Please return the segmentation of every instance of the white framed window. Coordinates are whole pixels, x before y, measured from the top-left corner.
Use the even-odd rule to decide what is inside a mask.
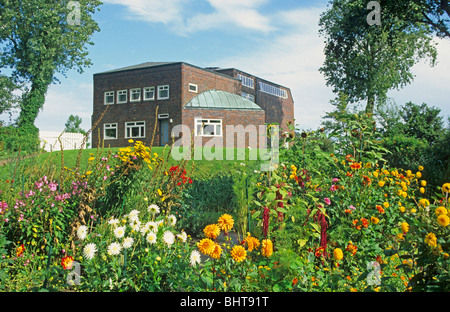
[[[117,139],[118,129],[117,123],[105,123],[104,126],[104,137],[103,135],[104,140]]]
[[[127,90],[121,90],[117,91],[117,103],[126,103],[127,101]]]
[[[104,103],[105,105],[110,104],[114,104],[114,91],[108,91],[104,93]]]
[[[189,91],[191,92],[198,93],[198,85],[190,83],[189,84]]]
[[[240,74],[237,74],[237,78],[242,81],[242,85],[253,89],[254,87],[254,79]]]
[[[155,98],[155,87],[145,87],[143,92],[144,94],[143,99],[144,97],[144,101],[147,100],[154,100]]]
[[[142,100],[141,99],[141,90],[140,88],[130,89],[130,102],[134,102]]]
[[[278,87],[261,82],[259,83],[260,87],[260,91],[282,98],[286,99],[288,98],[287,93],[287,91]]]
[[[125,125],[125,138],[145,138],[145,121],[138,121],[134,122],[126,122]]]
[[[195,119],[195,136],[213,137],[214,136],[222,136],[222,120],[220,119]]]
[[[241,95],[242,97],[247,99],[253,102],[255,102],[255,96],[253,94],[245,93],[247,92],[242,92]]]
[[[167,99],[169,99],[169,85],[161,85],[163,86],[158,86],[158,100]]]

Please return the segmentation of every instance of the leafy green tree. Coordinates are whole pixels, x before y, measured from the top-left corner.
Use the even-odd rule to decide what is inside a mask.
[[[82,118],[76,115],[70,115],[66,123],[65,124],[65,132],[80,133],[82,133],[84,136],[86,133],[86,131],[81,128],[80,127],[80,126],[82,122]]]
[[[372,114],[376,103],[385,103],[387,91],[396,88],[400,88],[412,82],[413,78],[411,67],[422,59],[428,58],[433,66],[436,59],[436,49],[432,41],[432,32],[426,24],[406,20],[395,10],[391,10],[382,6],[380,25],[369,25],[368,16],[371,11],[367,9],[368,0],[335,0],[330,2],[330,6],[321,16],[319,23],[321,35],[325,37],[325,62],[319,70],[325,77],[328,86],[332,86],[335,93],[343,92],[348,95],[349,103],[355,103],[366,100],[365,112]]]
[[[95,31],[99,31],[99,27],[92,16],[102,2],[98,0],[81,0],[77,1],[59,0],[29,0],[25,1],[13,0],[0,1],[0,68],[10,68],[13,79],[26,85],[20,106],[20,114],[18,118],[18,125],[25,132],[32,133],[37,137],[37,130],[34,124],[36,117],[44,105],[46,92],[50,84],[58,81],[57,74],[65,75],[68,70],[75,69],[82,74],[84,68],[91,65],[86,46],[94,44],[89,40]]]
[[[18,105],[19,97],[13,94],[14,91],[19,88],[19,86],[15,84],[13,80],[6,76],[0,75],[0,114],[7,112],[14,108]]]

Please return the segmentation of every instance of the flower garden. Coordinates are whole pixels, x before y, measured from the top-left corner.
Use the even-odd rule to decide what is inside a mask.
[[[290,148],[281,150],[275,171],[259,172],[259,162],[238,161],[229,175],[211,174],[207,183],[195,175],[196,166],[188,166],[188,161],[168,162],[170,150],[158,154],[142,142],[130,140],[130,145],[115,152],[109,149],[92,150],[86,165],[82,166],[79,158],[75,167],[66,167],[62,157],[60,166],[31,166],[20,174],[12,170],[10,176],[0,181],[0,290],[12,292],[48,290],[54,291],[195,292],[211,291],[230,292],[409,292],[449,291],[449,229],[450,181],[432,188],[427,183],[426,169],[421,166],[407,169],[395,168],[383,160],[381,149],[366,136],[351,136],[331,152],[322,147],[327,135],[321,129],[289,138]],[[227,198],[226,189],[233,194],[234,204],[226,207]],[[358,131],[370,131],[362,126]]]

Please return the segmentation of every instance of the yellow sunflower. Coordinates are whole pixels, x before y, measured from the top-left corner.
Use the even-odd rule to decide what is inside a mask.
[[[446,183],[444,184],[443,184],[442,188],[444,192],[449,193],[450,193],[450,183]]]
[[[334,248],[333,255],[334,259],[338,261],[342,259],[343,257],[343,252],[340,248],[336,248],[335,250]]]
[[[213,248],[213,250],[210,254],[211,257],[215,259],[219,259],[221,255],[222,251],[222,249],[219,245],[219,244],[216,243]]]
[[[216,224],[210,224],[205,227],[203,231],[206,237],[208,238],[215,239],[220,233],[220,229],[218,225]]]
[[[273,251],[273,244],[271,240],[269,239],[263,239],[261,243],[261,254],[266,257],[270,257],[272,255]]]
[[[437,219],[438,224],[444,227],[448,226],[450,222],[450,218],[445,214],[442,214],[438,216]]]
[[[245,259],[247,255],[246,251],[244,247],[240,245],[236,245],[232,248],[231,253],[231,255],[233,259],[237,262],[241,262]]]
[[[436,247],[437,245],[437,239],[434,233],[429,233],[425,238],[425,243],[432,247]]]
[[[437,208],[436,207],[435,214],[436,216],[443,215],[447,215],[448,213],[447,209],[445,207],[441,206]]]
[[[206,239],[202,239],[198,244],[199,251],[206,255],[210,255],[214,250],[216,244],[210,239],[208,238],[204,238]]]
[[[232,229],[233,225],[234,225],[234,221],[231,215],[227,214],[223,214],[218,220],[218,225],[220,228],[222,230],[226,232],[227,232]]]

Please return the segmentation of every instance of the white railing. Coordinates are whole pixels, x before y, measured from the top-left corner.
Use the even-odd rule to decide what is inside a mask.
[[[53,151],[57,151],[61,150],[61,144],[63,150],[70,150],[75,149],[86,148],[86,143],[83,144],[84,139],[84,135],[80,133],[71,133],[63,132],[63,133],[55,131],[39,131],[40,147],[49,152]]]

